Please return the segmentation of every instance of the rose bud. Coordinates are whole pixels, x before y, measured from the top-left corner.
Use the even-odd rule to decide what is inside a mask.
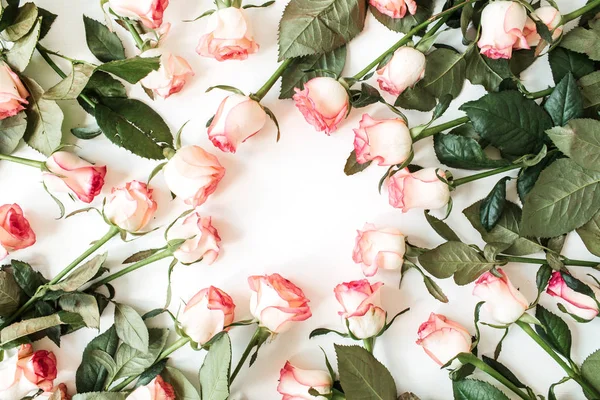
[[[208,136],[211,141],[216,147],[225,152],[235,153],[239,143],[242,143],[260,131],[267,121],[267,116],[264,110],[257,101],[250,99],[249,97],[237,94],[233,94],[225,98],[221,103],[208,129]]]
[[[259,46],[253,39],[251,30],[241,9],[234,7],[220,8],[210,16],[207,31],[209,32],[200,38],[196,51],[199,55],[215,59],[219,61],[232,60],[243,60],[247,59],[249,55],[258,51]]]
[[[500,278],[488,271],[481,275],[475,283],[473,295],[485,301],[484,306],[494,320],[500,324],[510,324],[518,320],[529,307],[528,302],[524,295],[515,288],[504,271],[500,267],[496,271],[503,276]]]
[[[53,387],[53,381],[57,375],[57,361],[54,354],[45,350],[39,350],[32,353],[31,346],[23,345],[19,351],[19,358],[17,365],[22,371],[25,378],[45,391],[50,391]]]
[[[233,322],[235,305],[231,297],[221,289],[211,286],[202,290],[192,297],[186,306],[180,320],[184,332],[196,343],[203,345]]]
[[[398,230],[394,228],[386,228],[378,229],[372,224],[366,223],[362,231],[358,229],[352,258],[355,263],[362,265],[364,275],[370,277],[375,275],[379,268],[390,270],[400,269],[403,264],[406,248],[404,235]]]
[[[218,256],[220,248],[219,243],[221,240],[217,231],[211,222],[211,217],[202,217],[198,211],[194,211],[178,221],[168,230],[167,237],[168,240],[181,239],[187,239],[173,254],[178,261],[184,264],[191,264],[199,261],[203,261],[209,265],[213,263]]]
[[[518,49],[528,49],[529,46],[523,32],[527,19],[527,14],[525,8],[517,2],[509,1],[493,1],[486,6],[483,11],[481,17],[481,27],[482,31],[478,44],[481,53],[490,58],[495,59],[511,59],[513,48]]]
[[[338,124],[346,117],[349,107],[349,96],[345,88],[335,79],[328,77],[316,77],[305,83],[303,90],[296,88],[293,97],[296,106],[303,115],[306,121],[310,124],[318,131],[323,131],[328,135],[333,132],[338,128]]]
[[[419,80],[423,78],[425,73],[426,59],[423,53],[411,47],[404,46],[396,50],[393,56],[386,65],[377,71],[379,88],[397,97],[408,88],[414,86]]]
[[[26,108],[22,104],[28,104],[26,98],[30,95],[22,83],[18,75],[12,71],[6,63],[0,61],[0,120],[2,120],[15,115]]]
[[[153,190],[149,188],[146,184],[134,180],[119,188],[113,188],[110,195],[106,197],[106,202],[104,206],[104,215],[108,221],[120,228],[129,232],[138,232],[147,225],[154,215],[157,209],[157,205],[152,196]]]
[[[169,0],[108,0],[109,5],[113,12],[119,16],[141,21],[144,26],[151,29],[155,29],[160,27],[163,21],[163,15],[165,10],[169,4]]]
[[[338,313],[344,320],[348,322],[348,329],[351,334],[359,339],[367,339],[378,335],[386,324],[386,313],[381,307],[380,292],[379,290],[383,283],[379,282],[372,285],[365,279],[357,281],[353,281],[337,285],[333,290],[337,300],[345,310]]]
[[[164,381],[160,375],[157,375],[151,382],[144,386],[140,386],[127,396],[127,400],[176,400],[176,394],[172,385]]]
[[[595,318],[599,312],[598,304],[596,300],[600,298],[600,289],[592,285],[588,285],[595,295],[596,299],[578,292],[568,287],[560,271],[553,272],[546,291],[549,295],[560,298],[565,301],[564,306],[569,313],[581,319],[589,321]]]
[[[0,260],[7,256],[9,251],[27,248],[36,242],[36,236],[30,226],[28,220],[24,217],[23,212],[20,206],[16,204],[7,204],[0,206]]]
[[[412,150],[412,138],[410,132],[404,120],[399,118],[380,120],[373,119],[368,114],[364,114],[360,122],[359,128],[354,130],[355,135],[354,146],[357,162],[361,164],[371,161],[375,161],[379,166],[387,166],[401,164],[409,158]]]
[[[103,186],[106,173],[106,166],[96,166],[82,159],[75,154],[63,151],[59,151],[54,153],[46,160],[45,165],[49,172],[43,174],[43,179],[44,183],[49,190],[54,192],[73,192],[82,202],[89,203],[100,193]]]
[[[406,14],[407,10],[411,15],[415,15],[417,8],[417,4],[415,0],[370,0],[369,4],[373,6],[380,12],[393,18],[403,18]]]
[[[471,336],[467,330],[459,324],[449,319],[442,315],[431,313],[428,321],[425,322],[419,327],[417,344],[423,347],[426,353],[439,365],[443,366],[460,353],[471,351],[471,345],[472,341]]]
[[[72,398],[68,394],[67,388],[64,383],[60,383],[58,386],[54,387],[48,391],[47,391],[35,398],[39,400],[45,399],[50,400],[50,399],[55,400],[69,400]]]
[[[441,170],[434,168],[424,168],[411,174],[407,167],[392,175],[388,180],[389,204],[396,208],[400,208],[403,212],[407,212],[410,208],[437,209],[444,207],[449,202],[450,196],[450,188],[446,183],[440,180],[438,176],[445,178],[445,173]]]
[[[252,292],[250,303],[250,312],[259,322],[260,326],[264,327],[273,333],[281,333],[288,330],[291,326],[291,322],[296,321],[303,321],[309,318],[312,314],[308,305],[309,300],[305,296],[302,290],[288,280],[277,274],[257,276],[249,276],[248,283]]]
[[[547,27],[552,34],[553,41],[562,35],[563,29],[561,25],[562,19],[561,13],[558,10],[551,6],[543,6],[531,13],[531,18],[528,18],[524,29],[525,36],[529,46],[536,46],[541,42],[541,37],[537,32],[537,28],[534,20],[538,20],[547,26]]]
[[[171,95],[181,91],[188,78],[194,75],[192,68],[186,60],[167,51],[162,49],[155,48],[146,51],[142,53],[142,57],[160,57],[160,66],[158,70],[151,72],[140,81],[143,86],[151,91],[156,95],[164,99],[168,98]]]
[[[329,373],[321,370],[306,370],[295,367],[287,360],[285,366],[281,369],[279,383],[277,390],[282,395],[284,400],[323,400],[328,397],[322,396],[313,396],[308,392],[311,388],[324,395],[331,393],[333,382]]]
[[[225,169],[219,162],[217,157],[198,146],[192,145],[181,147],[168,162],[163,169],[164,177],[169,190],[177,196],[183,198],[186,204],[196,207],[204,203],[210,194],[216,190],[218,184],[225,174]]]

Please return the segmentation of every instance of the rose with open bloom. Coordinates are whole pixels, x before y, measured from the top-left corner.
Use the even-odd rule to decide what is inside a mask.
[[[29,381],[45,391],[51,390],[53,387],[53,381],[57,375],[57,361],[54,354],[45,350],[40,350],[33,352],[31,344],[25,344],[19,349],[17,366],[22,372],[24,377]]]
[[[599,314],[599,308],[596,300],[600,298],[600,289],[592,285],[588,285],[596,296],[596,299],[589,296],[578,292],[568,287],[561,272],[555,271],[553,273],[546,290],[547,293],[552,296],[557,297],[565,301],[564,306],[568,312],[584,320],[592,320]]]
[[[537,31],[537,28],[534,20],[537,20],[543,23],[549,30],[552,34],[553,40],[556,40],[563,33],[563,27],[561,26],[562,18],[561,13],[555,8],[551,6],[543,6],[531,13],[531,18],[528,18],[524,29],[525,36],[529,46],[536,46],[541,42],[541,37]]]
[[[379,282],[371,285],[366,279],[357,281],[353,281],[337,285],[334,290],[337,301],[341,304],[344,309],[338,313],[348,324],[348,329],[351,334],[359,339],[365,339],[373,337],[379,334],[386,324],[386,313],[381,306],[380,293],[380,289],[383,283]]]
[[[110,195],[106,197],[106,202],[104,206],[104,215],[109,222],[126,231],[133,232],[138,232],[147,225],[154,215],[157,209],[157,205],[152,196],[153,190],[149,188],[146,184],[135,180],[127,183],[124,187],[113,188]]]
[[[498,277],[490,272],[484,272],[475,283],[473,295],[485,301],[484,306],[492,318],[499,324],[511,324],[520,318],[529,306],[527,299],[513,285],[504,271],[500,267],[496,270],[503,277]]]
[[[370,5],[374,6],[378,11],[393,18],[403,18],[406,14],[407,10],[412,16],[416,13],[417,9],[417,4],[415,0],[369,0]]]
[[[226,326],[231,324],[234,319],[235,304],[230,296],[221,289],[211,286],[202,290],[192,297],[186,306],[180,320],[184,332],[195,342],[202,345],[209,341],[215,335],[224,330]]]
[[[56,395],[58,400],[70,400],[71,398],[68,393],[66,385],[64,383],[60,383],[60,384],[43,393],[39,395],[36,399],[40,400],[47,399],[47,400],[51,399],[56,400],[52,396]]]
[[[527,20],[527,13],[524,7],[517,2],[509,1],[494,1],[487,5],[484,9],[481,16],[481,36],[478,43],[481,53],[490,58],[495,59],[511,59],[513,49],[530,49],[524,34],[524,30]]]
[[[412,138],[409,130],[404,120],[399,118],[380,120],[376,120],[367,114],[364,114],[360,122],[359,128],[354,130],[355,137],[354,142],[354,146],[357,162],[361,164],[371,161],[375,161],[379,166],[387,166],[401,164],[409,158],[412,150]]]
[[[375,225],[366,222],[362,230],[358,230],[352,257],[354,262],[362,264],[363,273],[369,277],[375,275],[379,268],[389,270],[401,269],[404,261],[404,255],[406,250],[405,237],[398,229],[392,228],[385,228],[377,229]]]
[[[44,183],[50,191],[65,192],[72,192],[82,201],[89,204],[101,191],[104,184],[104,179],[107,171],[106,166],[96,166],[82,159],[73,153],[63,151],[59,151],[54,153],[46,160],[45,165],[49,172],[43,174]]]
[[[472,341],[471,336],[467,330],[459,324],[439,314],[431,313],[428,321],[424,322],[418,329],[418,339],[416,343],[421,346],[430,357],[441,367],[460,353],[471,351],[471,345]]]
[[[292,321],[303,321],[309,318],[312,314],[308,305],[308,300],[301,289],[277,273],[272,275],[252,276],[248,277],[248,283],[252,292],[250,303],[250,312],[259,322],[260,326],[264,327],[273,333],[281,333],[289,329]]]
[[[21,81],[18,75],[12,71],[10,67],[5,62],[0,62],[0,120],[13,116],[25,108],[23,105],[29,102],[25,99],[30,95]]]
[[[235,153],[238,145],[253,136],[261,130],[267,121],[267,114],[258,102],[240,94],[234,94],[225,98],[221,103],[208,129],[208,136],[212,143],[221,150],[226,152]]]
[[[389,204],[396,208],[400,208],[404,213],[412,208],[433,209],[438,209],[443,207],[449,202],[450,196],[450,190],[448,185],[439,178],[445,178],[444,171],[434,168],[425,168],[412,173],[406,168],[392,175],[388,180]]]
[[[293,97],[296,106],[300,111],[308,123],[314,126],[317,131],[323,131],[328,135],[333,132],[338,128],[338,124],[345,118],[349,108],[349,96],[346,90],[337,80],[330,77],[316,77],[305,83],[303,90],[296,88]]]
[[[377,71],[378,78],[377,80],[381,89],[397,97],[408,88],[414,86],[418,81],[424,77],[425,73],[426,59],[423,53],[411,47],[406,46],[398,49],[394,54],[387,64]]]
[[[164,381],[160,375],[157,375],[151,382],[144,386],[140,386],[125,398],[128,400],[175,400],[176,396],[175,391],[172,385]]]
[[[328,398],[324,396],[313,396],[308,392],[311,388],[315,389],[318,393],[325,395],[331,393],[333,382],[329,373],[321,370],[307,370],[298,368],[294,366],[287,360],[285,366],[281,369],[280,374],[279,384],[277,388],[278,392],[283,395],[283,400],[324,400]]]
[[[228,7],[216,10],[210,17],[207,29],[208,33],[202,36],[199,41],[196,51],[199,55],[207,57],[214,58],[219,61],[232,60],[243,60],[247,59],[249,55],[258,51],[259,46],[253,39],[251,30],[242,10],[235,7]]]
[[[158,70],[152,71],[140,81],[143,86],[151,91],[156,95],[162,98],[166,98],[173,94],[177,93],[182,90],[188,78],[194,75],[192,68],[184,58],[174,55],[168,51],[159,48],[155,48],[146,51],[140,56],[145,57],[160,57],[160,66]]]
[[[218,184],[225,174],[225,169],[219,162],[217,157],[198,146],[192,145],[181,147],[164,167],[163,171],[165,180],[169,190],[177,196],[183,198],[186,204],[196,207],[204,203],[210,194],[216,190]]]
[[[110,8],[119,16],[141,21],[144,26],[151,29],[155,29],[160,27],[163,21],[163,14],[169,3],[169,0],[108,0]]]
[[[219,244],[221,239],[216,228],[212,225],[212,221],[211,217],[202,217],[199,212],[196,210],[186,216],[176,221],[174,225],[167,231],[167,240],[183,239],[187,239],[173,254],[176,259],[184,264],[191,264],[202,260],[209,265],[213,263],[219,254],[220,248]]]
[[[26,219],[20,206],[16,204],[8,204],[0,206],[0,260],[6,257],[10,251],[27,248],[36,242],[36,236],[31,228],[27,219]]]

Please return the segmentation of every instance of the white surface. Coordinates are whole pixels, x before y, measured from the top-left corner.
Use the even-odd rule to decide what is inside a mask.
[[[212,217],[223,240],[221,257],[212,265],[177,266],[173,274],[173,310],[203,287],[214,284],[231,294],[237,305],[237,319],[247,318],[249,293],[246,281],[248,275],[278,272],[301,287],[311,301],[313,316],[262,348],[255,366],[243,369],[232,388],[250,399],[277,399],[278,372],[288,358],[303,368],[325,368],[319,345],[335,360],[332,343],[352,343],[330,335],[308,341],[308,333],[317,326],[342,329],[332,288],[340,282],[363,278],[360,267],[350,260],[356,231],[366,222],[400,228],[417,245],[433,247],[443,242],[426,224],[422,212],[414,211],[404,214],[388,205],[386,194],[378,195],[377,183],[386,168],[373,166],[353,177],[344,176],[343,165],[352,148],[353,132],[365,110],[377,118],[393,116],[382,104],[353,112],[332,137],[316,132],[303,119],[291,100],[277,101],[278,84],[262,101],[276,113],[282,128],[282,141],[275,143],[275,128],[271,123],[259,134],[239,147],[237,155],[224,154],[210,144],[204,127],[225,94],[216,90],[205,95],[206,87],[218,84],[234,85],[247,92],[256,90],[277,67],[276,27],[286,1],[280,0],[272,8],[247,11],[261,50],[244,62],[218,62],[198,56],[194,50],[206,22],[181,23],[205,11],[210,2],[173,0],[164,17],[174,25],[163,46],[188,59],[196,74],[182,93],[153,104],[174,131],[189,119],[182,142],[198,144],[217,155],[227,171],[217,190],[201,208]],[[451,399],[451,381],[415,343],[417,327],[433,312],[442,313],[473,330],[472,317],[475,300],[471,295],[472,286],[456,287],[451,279],[439,282],[451,301],[443,305],[428,295],[418,274],[411,270],[398,291],[398,272],[381,273],[372,280],[384,281],[383,302],[390,316],[407,306],[411,307],[376,344],[375,355],[393,372],[399,392],[412,391],[424,399]],[[41,185],[38,170],[2,161],[0,165],[0,204],[16,202],[22,206],[39,239],[33,247],[13,253],[12,257],[29,262],[50,278],[108,229],[94,212],[55,222],[58,210]],[[95,61],[85,46],[82,13],[100,20],[101,14],[97,1],[38,0],[37,4],[60,15],[43,44],[72,57]],[[506,340],[500,359],[538,393],[546,395],[548,386],[565,376],[558,366],[515,326]],[[104,138],[78,142],[78,153],[97,163],[109,165],[105,192],[132,179],[145,180],[157,162],[140,159],[112,145]],[[168,259],[116,280],[117,299],[143,312],[164,305]],[[350,44],[345,76],[355,73],[401,36],[386,29],[369,14],[364,32]],[[487,194],[497,177],[464,186],[453,193],[454,210],[448,222],[466,242],[484,244],[460,211]],[[59,381],[65,381],[74,392],[74,373],[80,361],[82,347],[98,333],[87,328],[63,338],[61,349],[46,340],[36,345],[55,351],[59,361]],[[108,267],[118,271],[120,262],[135,251],[162,243],[162,231],[126,244],[115,238],[105,247],[109,252]],[[578,363],[597,347],[598,320],[583,325],[567,320],[573,330],[574,358]],[[179,199],[172,202],[161,175],[152,181],[159,208],[153,227],[164,225],[186,208]],[[530,300],[534,299],[536,266],[512,264],[505,267],[513,281]],[[204,354],[183,348],[173,355],[171,362],[195,382]],[[529,90],[540,90],[553,83],[545,57],[522,76]],[[27,72],[47,89],[59,79],[37,54]],[[461,95],[440,122],[461,116],[458,106],[485,93],[482,87],[473,87],[467,82]],[[64,131],[91,122],[74,102],[60,103],[66,114]],[[415,163],[425,166],[438,166],[430,139],[417,143]],[[570,258],[593,259],[575,234],[570,234],[564,252]],[[232,331],[235,363],[251,335],[251,328],[237,328]],[[481,353],[490,355],[501,333],[484,326]],[[583,398],[580,389],[569,382],[557,390],[561,399]],[[412,127],[429,119],[429,113],[407,112]],[[442,35],[440,41],[460,46],[457,31]],[[561,0],[562,12],[569,12],[585,2]],[[23,145],[15,155],[40,159],[40,155]],[[112,306],[102,316],[101,331],[112,324]],[[556,312],[555,301],[545,294],[540,303]],[[131,56],[134,52],[131,38],[118,28]],[[62,195],[69,212],[83,206]],[[152,325],[170,327],[168,318],[154,318]],[[130,93],[149,102],[138,86]],[[516,199],[514,181],[508,185],[510,197]],[[590,271],[573,269],[580,278]],[[453,171],[458,178],[471,173],[464,171]],[[102,204],[100,195],[94,205]]]

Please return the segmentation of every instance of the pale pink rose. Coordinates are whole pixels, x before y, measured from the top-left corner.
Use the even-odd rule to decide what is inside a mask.
[[[282,400],[324,400],[328,398],[324,396],[313,396],[308,392],[312,388],[321,394],[327,394],[331,393],[333,382],[329,373],[321,370],[307,370],[298,368],[294,366],[287,360],[285,366],[281,369],[279,383],[277,390],[283,396]]]
[[[207,29],[208,33],[202,36],[196,49],[197,53],[202,56],[213,58],[219,61],[232,60],[245,60],[249,55],[258,51],[259,46],[253,39],[251,30],[242,10],[235,7],[228,7],[216,11],[210,17]]]
[[[211,217],[202,217],[199,212],[196,210],[179,220],[168,230],[167,237],[168,240],[182,239],[187,239],[173,254],[176,259],[184,264],[191,264],[199,261],[203,261],[209,265],[215,261],[219,254],[220,248],[219,244],[221,239],[216,228],[212,225],[212,221]]]
[[[371,285],[366,279],[357,281],[353,281],[337,285],[333,290],[337,300],[345,310],[338,312],[342,319],[348,323],[348,329],[351,334],[359,339],[365,339],[373,337],[379,334],[386,324],[386,313],[381,306],[380,293],[380,288],[384,283],[378,282]]]
[[[377,71],[379,88],[397,97],[408,88],[413,86],[424,77],[425,73],[426,61],[425,55],[421,52],[412,47],[405,46],[398,49],[387,64]]]
[[[388,180],[389,204],[396,208],[400,208],[404,213],[413,208],[432,209],[438,209],[443,207],[449,202],[450,196],[450,190],[448,185],[439,179],[438,175],[445,179],[445,173],[441,170],[434,168],[424,168],[411,174],[407,167],[392,175]]]
[[[53,387],[53,382],[57,375],[57,361],[54,354],[45,350],[40,350],[33,352],[31,345],[22,345],[19,351],[19,359],[17,362],[17,367],[21,369],[25,378],[29,381],[45,391],[50,391]]]
[[[25,109],[24,104],[28,104],[27,98],[29,94],[16,73],[14,73],[6,63],[0,61],[0,120],[16,115],[20,111]]]
[[[481,53],[490,58],[495,59],[511,59],[513,49],[529,49],[524,32],[525,25],[527,21],[527,14],[525,8],[517,2],[509,1],[493,1],[483,9],[481,20],[481,36],[478,43]]]
[[[316,77],[305,83],[303,90],[296,88],[293,97],[296,106],[303,115],[306,121],[314,127],[318,131],[323,131],[328,135],[333,132],[338,128],[338,124],[346,117],[349,107],[349,96],[345,88],[335,79],[328,77]]]
[[[233,322],[234,316],[235,305],[231,297],[221,289],[211,286],[203,289],[191,298],[187,304],[179,320],[185,333],[196,343],[203,345]]]
[[[144,386],[139,387],[126,397],[127,400],[176,400],[176,394],[172,385],[164,381],[162,377],[158,374],[151,382]]]
[[[106,201],[104,207],[104,215],[108,221],[122,229],[129,232],[137,232],[144,228],[153,217],[157,209],[157,204],[153,199],[152,195],[153,191],[144,183],[137,181],[132,181],[127,183],[124,187],[117,188],[113,188],[110,195],[106,197]]]
[[[183,199],[186,204],[196,207],[204,203],[208,197],[216,190],[218,184],[225,174],[225,169],[219,162],[217,157],[198,146],[192,145],[181,147],[168,162],[163,169],[164,177],[169,190],[177,196]]]
[[[163,21],[163,15],[165,10],[169,4],[169,0],[108,0],[108,3],[111,9],[119,16],[141,21],[144,26],[151,29],[155,29],[160,27]]]
[[[538,20],[548,27],[549,31],[552,33],[552,37],[555,41],[563,33],[563,27],[561,26],[562,18],[561,14],[558,10],[551,6],[542,6],[536,10],[531,14],[531,18],[528,18],[524,29],[524,35],[526,38],[528,45],[532,47],[537,45],[541,42],[541,37],[537,32],[537,28],[534,20]]]
[[[568,287],[560,271],[554,271],[545,292],[552,296],[557,297],[565,301],[564,306],[568,312],[584,320],[592,320],[598,315],[599,311],[597,301],[591,297],[576,291]],[[600,289],[592,285],[588,285],[596,296],[596,299],[600,299]]]
[[[362,230],[358,230],[352,257],[354,262],[362,265],[363,272],[365,276],[370,277],[375,275],[379,268],[387,270],[396,270],[401,268],[403,264],[406,248],[404,235],[397,229],[393,228],[385,228],[377,229],[375,225],[366,222]]]
[[[32,245],[36,242],[36,236],[31,228],[29,223],[23,214],[23,211],[18,204],[7,204],[0,206],[0,260],[6,257],[8,252],[26,248]]]
[[[104,180],[106,173],[106,166],[96,166],[82,159],[73,153],[63,151],[59,151],[54,153],[46,160],[45,165],[49,172],[43,174],[43,180],[45,184],[50,191],[63,192],[72,192],[82,201],[89,204],[101,191],[104,184]]]
[[[423,347],[426,352],[438,365],[443,366],[460,353],[471,351],[471,345],[472,341],[471,336],[467,330],[459,324],[439,314],[431,313],[428,321],[425,322],[419,327],[417,344]]]
[[[164,99],[182,90],[188,78],[194,75],[192,68],[184,58],[174,55],[168,51],[157,48],[153,48],[142,53],[142,57],[160,57],[160,66],[158,70],[151,72],[140,81],[143,87],[151,90],[156,95]]]
[[[381,120],[376,120],[364,113],[360,122],[359,128],[354,130],[355,135],[354,146],[357,162],[361,164],[371,161],[375,161],[379,166],[388,166],[401,164],[409,158],[412,150],[412,138],[409,129],[403,119],[398,118]]]
[[[511,324],[520,318],[530,305],[524,295],[515,288],[504,271],[498,267],[497,272],[501,274],[503,278],[500,278],[488,271],[481,275],[475,283],[473,294],[485,302],[484,306],[492,318],[499,324]]]
[[[289,329],[292,321],[303,321],[309,318],[312,314],[308,305],[309,300],[305,296],[302,290],[288,280],[277,274],[272,275],[252,276],[248,277],[248,283],[252,292],[250,303],[250,312],[259,322],[260,326],[264,327],[273,333],[281,333]]]
[[[69,396],[66,385],[64,383],[60,383],[60,384],[43,393],[39,395],[39,396],[35,398],[39,400],[47,399],[45,400],[51,399],[53,395],[57,392],[59,393],[58,398],[60,400],[71,400],[71,396]]]
[[[225,152],[235,153],[238,145],[253,136],[261,130],[267,121],[267,114],[258,102],[249,98],[249,97],[237,94],[233,94],[225,98],[221,103],[208,129],[208,136],[212,143],[221,150]]]
[[[369,0],[369,3],[373,6],[380,12],[393,18],[403,18],[406,14],[407,10],[412,16],[416,13],[417,9],[417,4],[415,0]]]

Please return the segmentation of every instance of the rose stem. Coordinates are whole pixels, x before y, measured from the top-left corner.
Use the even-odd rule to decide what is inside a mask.
[[[503,255],[499,255],[496,257],[500,260],[505,260],[511,262],[521,263],[540,264],[547,264],[547,260],[545,259],[522,257]],[[560,259],[565,265],[570,266],[588,267],[597,268],[600,264],[600,262],[586,261],[566,258]]]
[[[259,346],[266,341],[271,334],[268,330],[260,326],[258,326],[249,342],[233,372],[229,380],[230,386],[240,371],[246,360],[254,347],[257,347],[257,352]]]
[[[120,18],[121,21],[123,21],[134,40],[139,50],[142,51],[144,44],[144,43],[139,34],[139,33],[131,23],[128,18]]]
[[[452,186],[456,188],[457,187],[464,184],[481,179],[498,174],[522,167],[522,164],[512,164],[507,166],[506,166],[476,174],[457,179],[452,182]]]
[[[596,7],[600,5],[600,0],[594,0],[582,7],[570,13],[563,15],[561,23],[564,24],[577,18]]]
[[[77,258],[61,271],[58,275],[45,285],[41,286],[42,287],[52,285],[58,283],[60,280],[89,256],[97,250],[104,244],[119,233],[119,229],[116,227],[111,225],[110,229],[103,237],[98,240]],[[4,328],[29,308],[38,298],[38,294],[36,293],[11,316],[0,325],[0,329]]]
[[[585,393],[593,395],[593,398],[600,398],[600,392],[599,392],[585,381],[581,375],[575,371],[561,359],[561,357],[532,329],[530,325],[522,321],[516,321],[515,323],[529,335],[542,349],[546,351],[567,374],[567,375],[581,386]]]
[[[363,339],[363,343],[365,348],[369,353],[373,354],[373,350],[374,346],[375,338],[371,337],[372,338]]]
[[[0,160],[4,160],[29,166],[37,168],[42,169],[45,164],[44,162],[28,159],[9,155],[1,154],[0,155]]]
[[[254,93],[251,97],[255,99],[256,101],[260,102],[289,66],[294,60],[293,57],[282,62],[277,69],[273,74],[258,91]]]

